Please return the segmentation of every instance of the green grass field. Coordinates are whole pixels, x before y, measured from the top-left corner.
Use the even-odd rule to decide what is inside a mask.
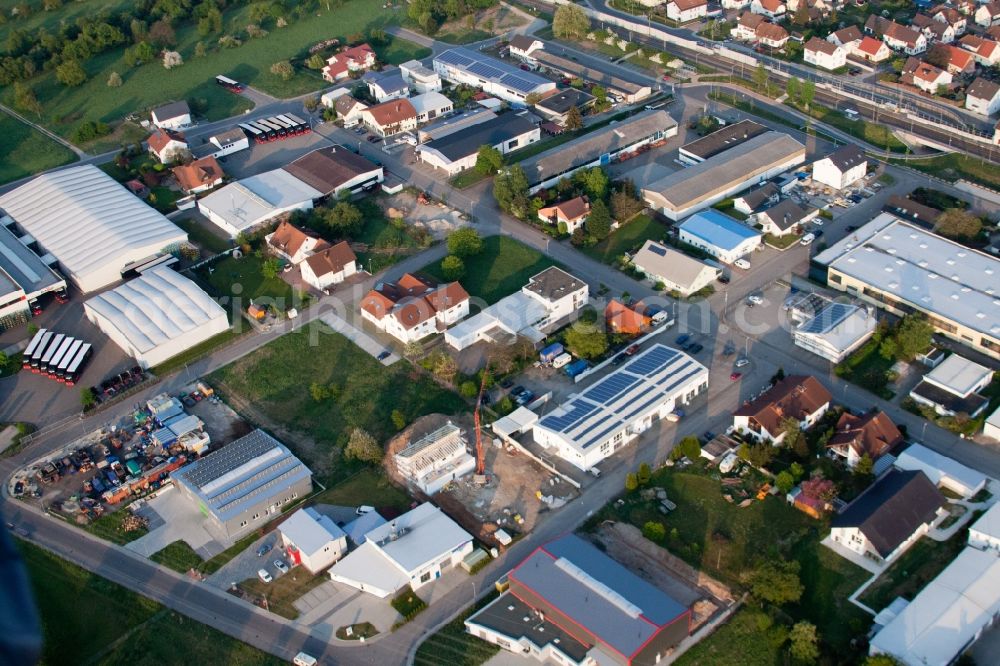
[[[156,603],[105,579],[92,574],[29,543],[19,542],[19,549],[25,561],[42,621],[44,640],[42,663],[47,666],[78,664],[100,664],[106,666],[151,666],[155,664],[230,664],[242,666],[275,665],[286,663],[206,626],[174,613]]]
[[[421,643],[414,657],[414,666],[436,666],[445,663],[455,666],[480,666],[500,651],[500,647],[482,640],[466,632],[464,622],[471,615],[500,596],[494,591],[465,610]]]
[[[151,560],[168,567],[180,573],[185,573],[193,568],[197,568],[203,561],[201,557],[186,543],[182,541],[176,541],[169,544],[164,548],[150,557]]]
[[[347,36],[398,23],[398,11],[382,9],[382,4],[371,0],[348,0],[342,3],[323,5],[316,11],[297,18],[290,14],[287,27],[277,28],[272,21],[262,26],[270,32],[265,38],[245,39],[241,47],[223,50],[217,43],[220,33],[202,39],[190,21],[176,27],[177,49],[185,60],[183,66],[168,70],[156,61],[137,68],[128,68],[123,61],[124,48],[119,48],[96,56],[83,63],[90,79],[78,88],[67,88],[58,83],[52,71],[43,72],[28,82],[45,108],[42,121],[60,135],[67,136],[83,120],[119,121],[132,112],[142,114],[161,103],[180,99],[195,100],[195,110],[208,120],[216,120],[239,113],[251,105],[245,97],[228,92],[214,83],[214,76],[224,74],[279,97],[292,97],[327,87],[318,72],[298,66],[295,76],[286,81],[268,71],[274,62],[303,57],[313,43],[338,36],[343,42]],[[96,13],[101,7],[122,8],[129,2],[85,1],[66,3],[58,11],[46,12],[38,11],[27,21],[10,21],[0,29],[1,40],[14,28],[36,28],[44,23],[53,31],[64,18]],[[391,40],[383,50],[383,56],[391,63],[425,55],[427,51],[404,40]],[[224,34],[241,33],[249,22],[249,5],[233,5],[224,12]],[[125,81],[120,88],[108,88],[106,82],[111,71],[117,71]],[[201,39],[209,50],[202,58],[195,57],[194,50]],[[12,92],[8,88],[1,97],[6,104],[12,102]]]
[[[199,246],[205,252],[209,254],[218,254],[232,247],[231,242],[220,234],[208,227],[213,224],[209,222],[202,222],[188,218],[180,218],[172,220],[188,234],[189,240]]]
[[[896,159],[889,159],[890,163],[911,168],[926,174],[954,182],[959,179],[965,179],[993,189],[1000,189],[1000,171],[995,164],[957,153],[952,153],[930,158],[902,160]]]
[[[603,263],[612,263],[625,252],[633,252],[642,247],[646,240],[662,240],[668,231],[665,226],[648,215],[640,214],[624,225],[610,234],[606,239],[591,247],[583,248],[582,252]]]
[[[779,627],[775,627],[767,614],[758,609],[747,606],[741,609],[722,626],[709,636],[701,641],[674,662],[678,666],[694,666],[736,664],[743,666],[777,666],[782,663],[781,645],[785,640],[786,632]]]
[[[197,271],[200,278],[208,283],[211,290],[218,296],[240,296],[244,302],[248,307],[252,299],[255,303],[265,298],[282,312],[292,305],[292,287],[279,276],[272,278],[265,277],[261,271],[265,260],[252,254],[236,259],[229,255],[210,265],[213,270],[209,275],[207,266]]]
[[[436,412],[454,414],[466,406],[458,395],[442,388],[403,361],[386,368],[343,336],[321,324],[287,334],[211,375],[210,380],[226,394],[239,396],[274,422],[306,436],[316,443],[315,451],[299,453],[305,458],[328,460],[332,451],[345,445],[353,427],[364,428],[382,443],[396,431],[389,416],[393,410],[401,410],[409,423],[423,415]],[[312,400],[309,388],[313,382],[336,386],[339,396],[319,402]]]
[[[242,588],[253,595],[267,599],[268,609],[272,612],[288,619],[298,618],[299,612],[294,605],[295,601],[316,587],[329,580],[328,576],[324,573],[313,576],[304,567],[297,567],[286,574],[280,575],[270,583],[265,583],[255,576],[239,583]]]
[[[389,509],[402,513],[409,507],[412,501],[405,491],[391,483],[388,478],[369,469],[364,469],[353,476],[317,494],[312,500],[315,504],[328,504],[344,506],[355,506],[368,505],[380,510]]]
[[[85,527],[86,530],[102,539],[121,545],[126,544],[145,535],[148,530],[142,529],[125,532],[121,526],[124,519],[133,514],[126,508],[120,508],[119,510],[105,514]]]
[[[527,283],[528,278],[557,263],[541,253],[515,240],[502,236],[491,236],[483,239],[484,249],[481,254],[466,261],[466,275],[461,280],[461,284],[471,296],[481,298],[490,305],[518,290]],[[441,270],[441,262],[437,261],[420,270],[440,281],[444,280]]]
[[[72,151],[29,126],[5,113],[0,112],[0,153],[3,157],[0,161],[0,185],[53,168],[75,162],[78,158]]]
[[[901,596],[908,600],[912,600],[920,590],[946,567],[963,548],[967,540],[967,530],[961,529],[956,535],[946,542],[937,542],[925,536],[917,541],[886,570],[879,577],[860,597],[860,601],[877,611],[881,611],[896,598]]]

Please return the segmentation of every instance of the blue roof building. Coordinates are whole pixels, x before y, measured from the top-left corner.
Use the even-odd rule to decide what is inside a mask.
[[[692,215],[679,228],[679,239],[683,242],[705,251],[724,262],[732,263],[760,246],[762,239],[761,233],[714,209],[710,209]]]

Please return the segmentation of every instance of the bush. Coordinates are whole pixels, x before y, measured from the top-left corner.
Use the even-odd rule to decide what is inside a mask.
[[[459,391],[462,396],[468,398],[472,398],[478,396],[479,388],[473,381],[465,381],[459,386]]]
[[[275,75],[280,76],[282,80],[290,80],[294,75],[294,69],[289,61],[280,61],[271,65],[270,72]]]
[[[85,121],[72,132],[71,139],[74,143],[85,143],[101,137],[110,134],[111,128],[105,123],[98,121]]]
[[[654,521],[648,521],[643,525],[642,532],[644,537],[653,542],[659,543],[664,541],[666,537],[666,532],[665,528],[661,523]]]
[[[444,278],[449,281],[456,281],[464,277],[466,270],[463,260],[457,256],[453,255],[449,255],[442,260],[441,271]]]
[[[450,233],[447,239],[447,245],[450,254],[463,259],[469,257],[477,255],[482,252],[484,245],[482,240],[478,233],[474,229],[468,228],[463,228]]]

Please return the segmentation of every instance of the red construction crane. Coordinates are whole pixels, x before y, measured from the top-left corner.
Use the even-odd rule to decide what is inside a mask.
[[[489,372],[487,364],[482,373],[481,384],[474,413],[474,419],[476,442],[476,462],[475,475],[480,476],[485,475],[485,457],[482,442],[480,412],[483,395]]]

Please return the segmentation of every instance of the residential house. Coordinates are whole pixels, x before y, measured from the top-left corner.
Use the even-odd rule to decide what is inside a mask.
[[[787,10],[785,3],[780,0],[752,0],[750,7],[751,13],[762,15],[770,19],[776,20],[780,20],[784,18]]]
[[[570,111],[574,108],[581,112],[595,103],[596,98],[588,93],[574,88],[568,88],[541,100],[534,105],[535,110],[539,112],[549,120],[566,128]]]
[[[173,130],[157,128],[147,139],[148,150],[153,154],[164,164],[178,161],[190,154],[189,145],[184,134]]]
[[[805,1],[811,20],[820,20],[831,12],[834,7],[837,0],[786,0],[786,13],[789,17],[798,11],[800,2]]]
[[[458,282],[439,285],[406,273],[397,283],[379,282],[361,301],[361,313],[363,318],[404,343],[421,340],[426,337],[443,331],[469,314],[469,295]]]
[[[342,241],[334,245],[318,249],[300,263],[301,274],[304,281],[316,289],[324,291],[332,285],[341,283],[349,277],[358,272],[356,256],[346,241]]]
[[[265,241],[269,250],[283,258],[293,265],[297,265],[313,254],[329,247],[329,243],[310,232],[304,231],[286,221],[282,221],[273,232],[265,236]]]
[[[343,122],[344,128],[350,128],[360,123],[362,119],[363,112],[368,108],[366,104],[349,95],[345,95],[336,99],[334,106],[338,116]]]
[[[874,63],[884,62],[892,57],[892,51],[886,43],[873,37],[865,35],[856,47],[853,52],[855,56],[863,60]]]
[[[469,453],[467,441],[460,428],[448,421],[445,425],[410,443],[392,457],[398,474],[406,481],[407,485],[417,488],[429,497],[448,484],[473,471],[477,460]]]
[[[831,71],[846,66],[847,49],[814,35],[804,46],[804,62]]]
[[[952,83],[953,79],[950,73],[915,57],[909,57],[906,62],[901,74],[901,82],[911,85],[934,95],[942,86],[946,88]]]
[[[974,19],[977,25],[987,28],[995,26],[1000,26],[1000,1],[994,1],[980,5],[977,9],[974,15]]]
[[[278,527],[282,545],[287,553],[287,559],[292,566],[301,565],[314,576],[331,566],[347,552],[348,548],[346,533],[329,517],[322,514],[314,507],[308,507],[296,511]]]
[[[209,190],[221,184],[225,177],[225,173],[214,156],[209,156],[193,161],[189,164],[173,167],[172,172],[181,190],[188,194],[195,194]]]
[[[706,16],[708,8],[708,4],[707,0],[669,0],[666,5],[666,14],[669,19],[682,23],[686,23],[700,18]]]
[[[612,333],[622,335],[637,336],[648,331],[651,326],[651,318],[639,312],[616,299],[612,299],[607,305],[604,313],[607,330]]]
[[[846,411],[838,421],[833,435],[826,444],[829,452],[843,459],[849,469],[854,469],[865,455],[873,462],[888,453],[903,442],[903,436],[889,416],[883,411],[870,411],[862,416],[856,416]]]
[[[780,445],[785,438],[784,422],[790,418],[798,422],[800,429],[806,430],[815,424],[827,411],[832,400],[832,396],[826,388],[812,376],[790,375],[778,381],[769,389],[755,399],[742,405],[734,414],[734,429],[759,441]]]
[[[960,46],[973,53],[976,62],[985,67],[989,67],[996,66],[1000,61],[1000,43],[993,40],[973,35],[964,35],[959,42]]]
[[[734,198],[734,209],[746,215],[750,215],[759,211],[766,207],[777,203],[780,197],[780,193],[776,185],[770,181],[761,186],[751,190],[744,194]]]
[[[402,75],[399,69],[392,69],[379,72],[372,71],[365,73],[362,79],[367,86],[369,93],[377,102],[382,103],[394,99],[404,98],[410,95],[409,85]]]
[[[993,81],[978,76],[966,90],[965,108],[982,115],[989,116],[1000,110],[1000,85]]]
[[[923,472],[893,470],[874,483],[832,520],[830,537],[832,541],[878,563],[891,563],[914,542],[926,533],[945,503],[944,497]]]
[[[535,62],[532,55],[534,51],[539,50],[544,48],[544,41],[529,35],[519,34],[511,38],[508,47],[511,56],[527,62]]]
[[[538,214],[539,219],[559,227],[564,224],[566,232],[571,234],[583,226],[590,212],[590,205],[587,196],[581,196],[539,209]]]
[[[864,152],[856,144],[846,144],[829,155],[813,163],[812,177],[815,182],[821,183],[837,190],[842,190],[861,180],[866,175],[868,162]]]
[[[678,236],[680,241],[701,249],[725,263],[732,263],[753,251],[760,246],[762,237],[759,232],[716,210],[710,208],[690,216],[680,226]]]
[[[674,249],[652,240],[647,240],[643,246],[631,259],[636,270],[655,283],[662,283],[666,291],[677,292],[680,296],[688,296],[699,291],[712,284],[721,274],[721,269],[717,266],[711,266]]]
[[[955,29],[950,25],[934,19],[924,14],[918,13],[911,20],[911,25],[918,29],[926,38],[930,42],[938,42],[947,44],[952,42],[956,39]]]
[[[976,66],[976,59],[974,54],[967,50],[951,45],[945,45],[948,53],[947,71],[954,76],[964,75],[974,73]]]
[[[933,408],[936,413],[943,416],[953,416],[961,413],[973,418],[984,412],[990,401],[979,393],[991,383],[994,372],[989,368],[953,353],[939,365],[924,376],[920,383],[911,391],[910,396],[916,402]]]
[[[789,34],[782,26],[765,21],[760,24],[757,28],[757,38],[760,44],[768,47],[779,49],[783,48],[790,38]]]
[[[767,20],[762,15],[746,11],[741,14],[736,25],[731,31],[731,35],[735,40],[751,42],[757,41],[757,28]]]
[[[407,99],[396,99],[364,109],[361,114],[361,121],[369,130],[383,138],[404,132],[416,129],[417,125],[417,113],[412,103]]]
[[[756,223],[760,225],[764,233],[780,237],[801,229],[803,225],[817,217],[819,209],[812,207],[803,207],[791,199],[785,199],[777,204],[759,212],[754,217]]]
[[[861,30],[855,24],[828,34],[827,41],[843,47],[850,53],[858,46],[863,38]]]
[[[450,113],[453,109],[453,102],[447,97],[440,92],[431,92],[423,93],[410,98],[410,102],[416,111],[417,123],[420,124],[432,121],[446,114]]]
[[[927,38],[921,31],[872,14],[865,23],[865,32],[876,37],[881,36],[882,41],[893,50],[901,51],[909,55],[916,55],[927,50]]]
[[[749,6],[752,0],[722,0],[721,6],[725,10],[733,10],[742,9]]]
[[[408,586],[414,591],[441,577],[443,572],[456,568],[473,549],[473,537],[438,508],[429,503],[423,503],[414,509],[371,530],[364,535],[364,542],[355,550],[334,565],[329,571],[331,579],[384,599]]]
[[[440,76],[432,69],[425,66],[417,60],[410,60],[399,65],[399,70],[401,75],[411,88],[419,94],[431,92],[439,92],[442,88],[442,82]]]
[[[323,79],[332,83],[349,77],[352,72],[366,71],[376,65],[376,53],[367,43],[347,48],[327,59],[327,64],[322,70]]]
[[[186,101],[180,101],[167,104],[154,109],[151,113],[152,124],[160,129],[169,130],[178,130],[190,126],[192,122],[190,109]]]
[[[953,29],[956,38],[964,34],[967,28],[967,17],[955,7],[943,4],[932,8],[926,14],[936,21],[949,26]]]

